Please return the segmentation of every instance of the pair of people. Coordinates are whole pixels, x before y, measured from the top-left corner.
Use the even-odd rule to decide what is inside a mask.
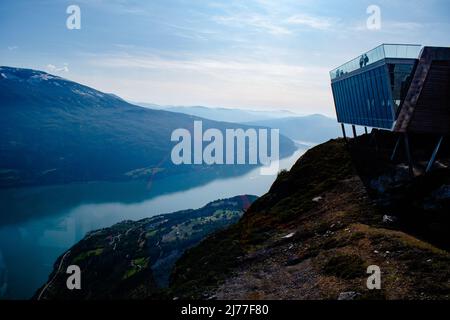
[[[359,64],[361,69],[362,67],[367,65],[369,61],[369,59],[367,55],[368,54],[363,54],[360,58]]]

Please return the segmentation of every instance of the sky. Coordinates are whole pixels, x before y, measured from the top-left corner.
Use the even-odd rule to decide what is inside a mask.
[[[200,105],[213,107],[288,110],[301,114],[318,113],[334,117],[334,108],[330,86],[329,71],[349,60],[383,43],[415,43],[425,45],[450,46],[450,0],[369,0],[324,1],[320,0],[228,0],[224,1],[170,0],[82,0],[76,1],[54,0],[0,0],[0,65],[37,69],[61,76],[121,97],[130,101],[152,103],[163,105]],[[70,15],[66,11],[69,5],[78,5],[81,13],[80,29],[67,29],[66,22]],[[366,12],[373,4],[380,9],[379,29],[367,28],[367,20],[373,18],[373,12]]]

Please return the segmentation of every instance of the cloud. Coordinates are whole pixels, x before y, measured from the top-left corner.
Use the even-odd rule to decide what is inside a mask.
[[[239,27],[241,28],[250,27],[256,30],[269,33],[273,35],[287,35],[292,34],[290,30],[273,22],[271,18],[267,16],[258,14],[245,14],[243,15],[217,16],[213,17],[213,21],[219,24],[234,27]]]
[[[327,30],[336,25],[337,21],[334,19],[326,17],[322,17],[303,14],[298,14],[292,16],[285,20],[287,24],[296,25],[301,25],[306,26],[310,28],[321,30]]]
[[[175,73],[179,72],[207,74],[222,78],[235,78],[238,76],[244,76],[254,78],[281,79],[295,79],[304,75],[308,68],[300,65],[264,61],[258,62],[251,58],[230,58],[219,56],[202,57],[190,59],[180,59],[166,58],[155,55],[140,55],[118,54],[116,55],[108,55],[98,56],[90,62],[93,65],[111,68],[134,68],[144,70],[161,71]]]
[[[250,55],[238,57],[232,57],[217,55],[187,57],[183,55],[178,57],[153,54],[132,55],[128,54],[92,54],[88,60],[92,68],[104,69],[94,74],[106,74],[110,76],[97,79],[91,75],[79,79],[82,83],[86,83],[107,92],[113,92],[131,101],[147,101],[159,104],[176,105],[188,104],[233,107],[255,107],[270,108],[281,107],[306,113],[318,112],[333,115],[331,94],[329,88],[329,79],[328,68],[287,62],[276,58],[260,59]]]
[[[396,30],[411,31],[419,29],[423,27],[423,25],[419,23],[413,22],[404,22],[399,21],[395,22],[389,22],[385,23],[385,27],[390,28],[388,29]],[[382,26],[383,28],[383,23]]]
[[[18,48],[18,46],[9,46],[7,47],[9,51],[17,50]]]
[[[53,72],[69,72],[68,64],[66,63],[64,63],[62,67],[56,67],[56,66],[52,64],[48,64],[46,67],[48,71]]]
[[[385,28],[385,31],[399,32],[410,31],[416,31],[424,27],[424,25],[420,23],[408,21],[398,21],[386,20],[382,19],[381,22],[381,30]],[[367,29],[366,21],[364,20],[365,21],[360,21],[350,30],[359,31]]]

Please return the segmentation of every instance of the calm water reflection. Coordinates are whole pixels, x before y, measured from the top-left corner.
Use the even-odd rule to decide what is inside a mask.
[[[89,231],[108,226],[126,219],[135,220],[159,214],[190,208],[198,208],[213,200],[244,194],[261,195],[268,191],[276,176],[261,176],[258,168],[239,176],[227,177],[200,175],[186,175],[157,180],[152,182],[95,183],[59,186],[27,188],[12,190],[0,190],[1,211],[0,220],[0,298],[29,298],[46,280],[52,269],[52,265],[58,256],[79,240]],[[305,150],[298,150],[294,155],[281,161],[280,168],[290,168]]]

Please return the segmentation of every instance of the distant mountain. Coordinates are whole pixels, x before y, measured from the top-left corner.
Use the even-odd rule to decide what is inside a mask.
[[[78,181],[139,179],[168,175],[195,170],[242,170],[242,166],[206,166],[173,165],[170,158],[171,149],[175,144],[170,141],[172,131],[178,128],[192,129],[194,120],[202,120],[193,116],[161,110],[153,110],[133,105],[112,94],[107,94],[77,83],[40,71],[0,66],[0,187],[63,183]],[[216,128],[220,130],[240,128],[246,129],[246,126],[203,119],[203,128]],[[280,156],[291,155],[295,149],[294,143],[286,137],[280,137]]]
[[[280,133],[294,140],[298,141],[314,143],[321,143],[333,139],[342,135],[340,127],[336,120],[319,114],[299,117],[293,117],[247,122],[244,124],[251,125],[257,125],[280,129]]]
[[[55,263],[54,271],[49,277],[47,284],[37,291],[34,298],[42,300],[63,299],[111,299],[126,298],[145,299],[161,293],[161,289],[167,286],[170,273],[175,262],[187,249],[197,244],[208,235],[218,230],[237,222],[247,208],[256,200],[257,196],[243,195],[231,198],[214,201],[199,209],[178,211],[174,213],[160,215],[138,221],[125,221],[104,229],[92,231],[60,257]],[[72,264],[79,265],[83,272],[83,285],[81,290],[67,290],[65,269]]]
[[[235,123],[241,123],[252,126],[261,126],[280,129],[280,133],[294,140],[315,144],[324,142],[342,135],[340,128],[335,119],[318,114],[302,116],[286,110],[274,111],[263,111],[236,109],[218,108],[213,108],[201,106],[161,106],[154,104],[142,103],[137,104],[148,108],[165,110],[187,114],[218,121],[223,121]],[[357,132],[362,133],[362,131]]]
[[[284,110],[270,111],[248,110],[232,108],[216,108],[200,106],[162,106],[146,103],[135,103],[138,105],[154,109],[161,109],[169,111],[182,113],[217,121],[222,121],[235,123],[239,123],[264,120],[296,116],[296,114],[290,111]]]

